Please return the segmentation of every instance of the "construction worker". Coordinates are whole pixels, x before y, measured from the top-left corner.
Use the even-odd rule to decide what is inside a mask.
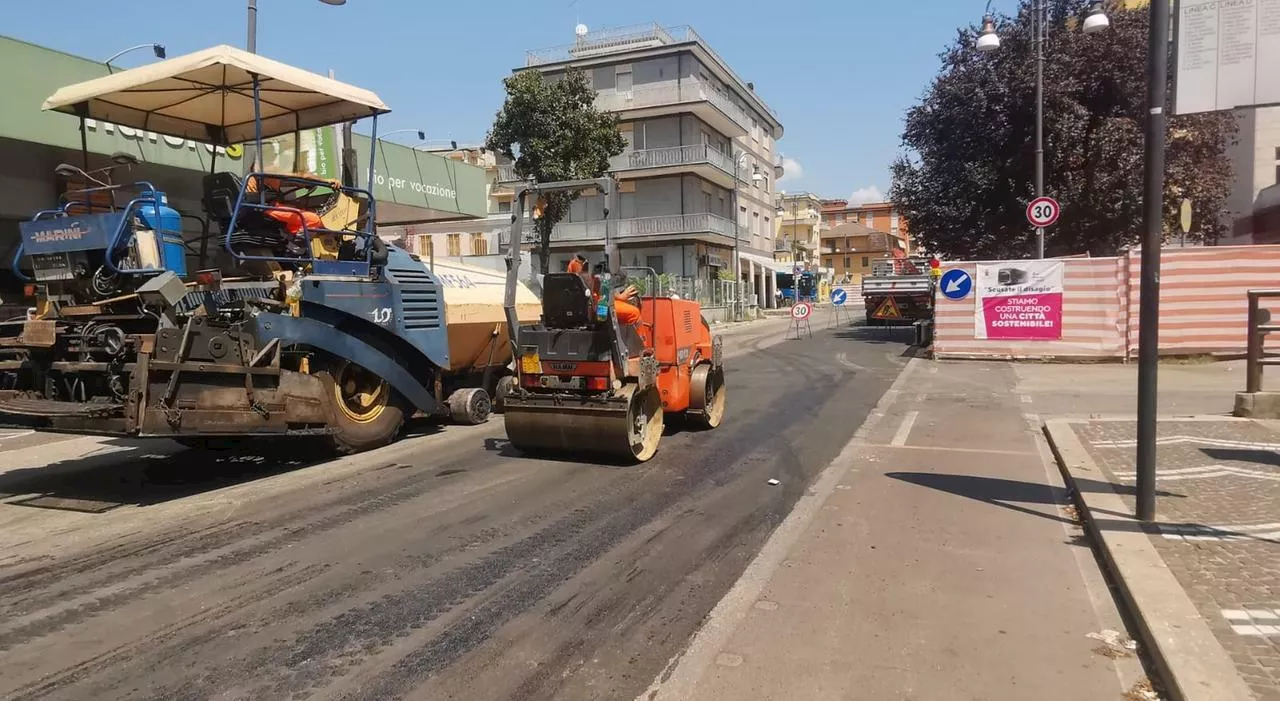
[[[621,325],[630,325],[638,323],[641,318],[639,307],[633,303],[639,299],[639,292],[635,285],[629,284],[614,292],[614,305],[615,315]],[[587,268],[588,259],[583,254],[577,254],[568,262],[567,272],[582,275]],[[599,296],[594,287],[589,285],[593,290],[593,299],[598,300]],[[625,280],[625,277],[618,276],[620,280]]]

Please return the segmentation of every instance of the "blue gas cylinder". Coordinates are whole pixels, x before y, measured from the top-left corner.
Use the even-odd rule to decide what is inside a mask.
[[[159,246],[164,268],[182,277],[186,277],[186,249],[182,234],[181,213],[168,206],[167,194],[157,191],[159,221],[157,222],[157,208],[154,203],[148,202],[139,206],[138,215],[144,225],[156,232],[157,244]]]

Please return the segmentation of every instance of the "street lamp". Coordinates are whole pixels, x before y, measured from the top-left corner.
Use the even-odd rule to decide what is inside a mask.
[[[385,133],[378,137],[378,141],[384,141],[388,136],[400,133],[414,133],[418,136],[419,142],[425,141],[425,131],[417,129],[397,129]]]
[[[1032,27],[1035,50],[1036,69],[1035,98],[1035,195],[1038,199],[1044,195],[1043,85],[1045,4],[1043,0],[1034,0],[1032,4],[1033,23]],[[990,10],[992,0],[988,0],[984,13],[983,25],[974,47],[980,52],[989,53],[999,48],[1000,42]],[[1109,28],[1109,20],[1100,2],[1094,2],[1088,12],[1084,22],[1083,31],[1089,35]],[[1037,258],[1044,259],[1044,228],[1036,227]]]
[[[251,53],[256,53],[257,2],[257,0],[248,0],[247,5],[247,24],[248,22],[246,49]],[[318,0],[324,4],[332,6],[340,6],[345,4],[347,0]]]
[[[111,62],[124,55],[133,51],[146,48],[151,48],[154,54],[157,59],[166,59],[166,50],[164,45],[157,43],[151,43],[149,44],[141,44],[127,48],[116,53],[103,62],[108,67],[109,73],[111,68]]]

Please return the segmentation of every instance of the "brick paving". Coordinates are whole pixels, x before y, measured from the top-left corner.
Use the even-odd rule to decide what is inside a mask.
[[[1155,546],[1260,701],[1280,701],[1280,431],[1261,421],[1169,421],[1159,422],[1157,460],[1157,509],[1160,526],[1150,535]],[[1135,423],[1130,421],[1096,421],[1074,425],[1078,436],[1130,508],[1134,505]]]

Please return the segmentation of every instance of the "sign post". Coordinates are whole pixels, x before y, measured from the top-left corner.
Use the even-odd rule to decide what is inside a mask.
[[[1180,245],[1185,248],[1186,240],[1186,236],[1190,230],[1192,222],[1192,203],[1190,199],[1184,198],[1181,203],[1180,208],[1180,228],[1182,233]]]
[[[810,318],[812,312],[812,308],[810,304],[806,302],[797,302],[791,307],[790,316],[793,322],[786,338],[789,340],[800,340],[803,332],[807,332],[808,336],[812,339],[812,332]],[[791,335],[793,331],[795,335],[793,339]]]
[[[852,313],[847,309],[848,295],[848,291],[840,287],[832,289],[830,296],[830,300],[832,305],[831,322],[831,327],[834,328],[840,325],[841,316],[843,315],[846,324],[853,324]]]

